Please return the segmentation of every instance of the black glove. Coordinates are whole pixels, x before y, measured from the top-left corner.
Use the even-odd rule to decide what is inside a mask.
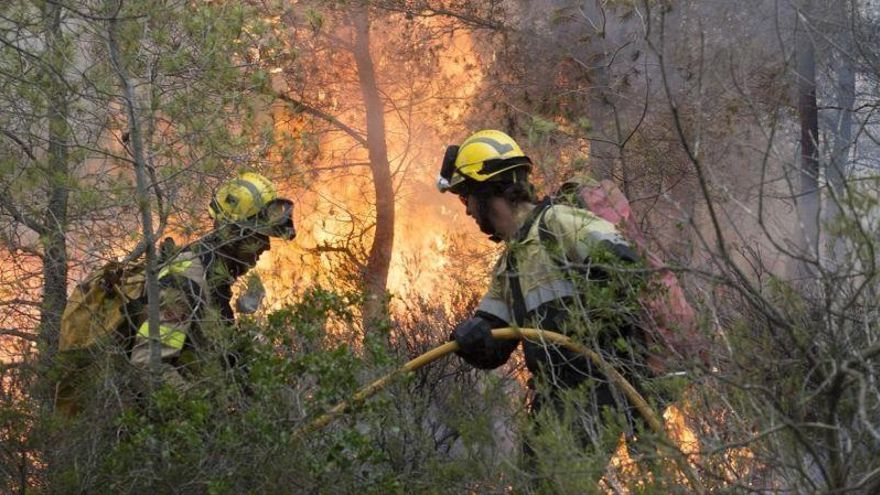
[[[492,340],[491,332],[492,328],[489,322],[482,318],[476,317],[464,321],[455,327],[449,339],[454,340],[459,344],[459,355],[472,355],[485,353],[488,348],[492,347]]]
[[[460,349],[455,353],[469,364],[480,369],[494,369],[505,363],[519,343],[517,340],[496,340],[492,338],[491,333],[492,329],[507,326],[505,322],[492,315],[478,310],[475,316],[457,325],[450,336],[450,340],[456,341]]]

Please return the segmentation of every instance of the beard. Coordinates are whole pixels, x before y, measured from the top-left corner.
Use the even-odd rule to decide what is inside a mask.
[[[502,239],[496,229],[490,218],[490,211],[489,198],[485,197],[478,200],[478,208],[476,221],[481,231],[482,232],[488,235],[491,241],[496,243],[501,242]]]

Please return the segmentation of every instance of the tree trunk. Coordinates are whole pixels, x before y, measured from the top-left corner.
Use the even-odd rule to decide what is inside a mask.
[[[372,330],[378,328],[387,315],[386,288],[394,240],[395,205],[392,178],[386,143],[386,135],[383,103],[381,99],[375,76],[375,71],[370,51],[370,26],[369,15],[366,7],[359,6],[352,9],[352,19],[355,30],[353,51],[366,112],[367,144],[375,194],[376,208],[376,223],[375,232],[364,275],[366,300],[364,307],[364,321],[367,329]]]
[[[800,142],[801,146],[800,193],[797,201],[801,231],[802,252],[805,257],[812,258],[818,255],[819,217],[820,200],[819,189],[818,130],[818,115],[816,93],[816,72],[815,49],[813,42],[803,25],[799,25],[797,33],[797,81],[798,101],[797,108],[800,122],[801,134]],[[802,268],[809,268],[803,263]],[[803,274],[809,273],[809,269]]]
[[[43,345],[43,362],[50,362],[58,347],[61,316],[66,305],[67,278],[68,274],[66,238],[69,190],[68,149],[68,94],[63,79],[65,60],[63,49],[61,18],[61,7],[54,3],[47,3],[45,8],[47,65],[52,68],[48,76],[49,83],[48,120],[48,151],[47,155],[49,196],[43,220],[45,230],[41,238],[43,249],[43,288],[40,312],[40,338]]]
[[[122,5],[121,1],[108,3],[110,13],[108,17],[108,48],[111,63],[115,71],[122,90],[128,121],[128,129],[135,171],[137,200],[141,221],[146,257],[145,281],[147,297],[147,317],[150,346],[150,364],[155,384],[161,383],[161,345],[159,310],[158,260],[155,245],[155,231],[153,227],[151,202],[149,194],[150,186],[148,176],[146,155],[139,113],[138,101],[129,75],[119,52],[117,38],[118,16]]]
[[[842,28],[836,39],[840,51],[835,58],[835,88],[837,109],[834,113],[834,121],[832,141],[832,156],[826,170],[826,175],[833,197],[827,203],[824,209],[824,220],[829,223],[833,222],[840,213],[840,202],[845,200],[846,191],[845,182],[849,162],[850,144],[852,139],[853,109],[855,98],[855,69],[852,55],[855,51],[847,2],[840,2],[834,16],[835,24]],[[845,245],[837,238],[828,239],[828,249],[830,257],[837,263],[843,258]]]

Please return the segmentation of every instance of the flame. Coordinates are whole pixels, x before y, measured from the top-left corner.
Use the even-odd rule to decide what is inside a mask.
[[[21,251],[12,252],[0,249],[0,266],[4,266],[0,273],[0,300],[6,309],[0,315],[0,328],[9,328],[25,333],[34,328],[39,320],[39,308],[33,305],[20,303],[19,301],[39,302],[42,264],[40,260]],[[0,335],[0,364],[9,364],[21,361],[27,353],[36,349],[36,343],[13,335]]]
[[[437,89],[444,97],[417,101],[403,89],[381,88],[398,101],[414,105],[412,114],[407,122],[390,112],[386,116],[386,142],[396,192],[394,244],[386,289],[397,298],[396,311],[402,311],[401,299],[414,295],[445,295],[455,288],[448,272],[458,269],[450,254],[450,234],[465,234],[476,252],[493,249],[453,195],[439,194],[434,185],[446,143],[439,138],[446,126],[465,115],[482,82],[481,76],[471,68],[479,64],[470,35],[460,31],[448,36],[439,55],[438,81],[455,81],[454,89],[446,85]],[[315,282],[338,287],[338,264],[357,258],[362,262],[372,237],[371,230],[361,239],[357,238],[375,216],[372,195],[373,191],[367,153],[349,137],[339,133],[326,133],[317,138],[318,161],[306,164],[305,189],[282,183],[280,189],[296,199],[298,238],[291,243],[273,241],[272,250],[262,256],[257,268],[267,290],[267,309],[274,309],[294,299],[297,292]],[[362,122],[360,92],[355,85],[342,92],[320,91],[317,99],[332,102],[336,117],[345,122]],[[277,142],[284,142],[301,133],[303,122],[299,117],[289,115],[282,105],[272,107]],[[285,89],[286,85],[280,77],[272,80],[277,89]],[[272,158],[281,161],[282,151],[277,149]],[[386,42],[380,36],[376,44],[393,43],[393,36]]]
[[[616,449],[608,464],[608,471],[600,482],[607,493],[632,493],[631,487],[643,488],[646,482],[650,482],[653,478],[652,473],[639,466],[638,462],[630,456],[625,436],[621,435]],[[681,409],[675,404],[666,409],[663,415],[667,435],[674,445],[685,457],[695,467],[698,462],[696,455],[699,450],[699,444],[696,433],[687,425],[686,418]],[[687,483],[686,478],[678,469],[674,468],[677,481],[683,484]],[[669,465],[675,465],[671,461]]]
[[[695,473],[699,473],[701,468],[717,471],[720,487],[739,482],[757,467],[754,454],[751,450],[745,447],[729,448],[720,455],[720,460],[702,458],[700,454],[700,442],[696,430],[688,424],[689,406],[686,400],[683,404],[668,406],[663,415],[667,436],[672,442],[672,446],[677,449]],[[622,434],[618,446],[608,465],[608,471],[601,481],[601,485],[607,493],[636,493],[654,478],[652,473],[646,471],[629,454],[625,438]],[[688,479],[681,470],[681,466],[667,457],[668,464],[677,483],[684,486],[688,485]],[[719,422],[724,422],[723,413],[719,412],[713,415]]]
[[[433,186],[445,142],[441,138],[445,127],[462,128],[458,120],[466,116],[484,79],[472,68],[479,65],[471,36],[460,30],[449,36],[439,56],[438,79],[456,82],[444,88],[444,98],[421,103],[412,123],[391,118],[386,122],[391,169],[397,171],[395,242],[386,289],[400,297],[393,309],[403,311],[402,298],[417,295],[430,297],[442,303],[443,295],[455,292],[461,277],[451,275],[465,269],[453,251],[462,247],[471,254],[487,253],[494,249],[464,212],[455,197],[438,193]],[[355,256],[368,246],[350,246],[346,254],[343,242],[368,223],[372,215],[369,170],[358,163],[367,162],[363,150],[352,152],[352,140],[327,133],[316,140],[322,164],[310,163],[311,169],[345,166],[336,170],[306,172],[309,177],[298,181],[310,185],[306,190],[287,182],[279,183],[279,194],[296,199],[298,238],[294,241],[272,241],[272,250],[260,258],[256,269],[267,288],[267,311],[295,301],[299,290],[317,281],[333,287],[340,257]],[[0,300],[11,300],[23,293],[38,294],[40,279],[22,274],[40,273],[39,261],[13,253],[0,253]],[[695,466],[701,461],[699,437],[686,421],[686,407],[671,406],[664,414],[670,438]],[[650,473],[641,473],[622,440],[608,465],[616,476],[637,486],[639,477],[648,477]],[[754,454],[744,447],[725,452],[723,474],[729,482],[740,478],[754,466]],[[303,124],[301,118],[289,115],[279,104],[270,110],[277,142],[288,143]],[[5,337],[0,342],[0,364],[17,361],[35,344]],[[2,317],[0,325],[31,329],[38,316],[37,308],[28,308],[15,315]],[[335,108],[359,108],[356,93],[336,95],[320,89],[317,99],[332,102]],[[137,243],[135,238],[123,239],[112,250],[111,257],[122,257]],[[283,144],[269,152],[268,162],[285,163]],[[357,122],[356,110],[340,113],[339,118]],[[609,491],[617,490],[619,484],[607,477],[604,481]],[[277,78],[283,74],[282,67],[273,67],[268,71]],[[584,140],[576,154],[586,154],[589,144]],[[262,52],[255,50],[250,56],[259,61]],[[484,264],[475,270],[488,273],[489,265]],[[463,234],[458,245],[450,234]],[[84,274],[74,271],[71,278],[76,280]],[[286,172],[278,170],[277,176],[287,176]],[[478,294],[479,286],[468,288]]]

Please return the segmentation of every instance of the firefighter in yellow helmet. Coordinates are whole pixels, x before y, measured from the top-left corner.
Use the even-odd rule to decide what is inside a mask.
[[[270,248],[270,238],[293,239],[296,234],[292,217],[293,204],[290,200],[278,197],[274,184],[263,175],[247,171],[221,186],[214,195],[209,207],[209,213],[216,225],[212,232],[164,262],[158,275],[160,286],[160,347],[166,379],[173,384],[184,386],[187,377],[199,364],[199,350],[206,346],[218,347],[208,335],[218,335],[217,328],[233,323],[234,314],[231,304],[233,283],[255,265],[260,255]],[[145,320],[137,329],[130,360],[134,364],[145,368],[150,362],[149,328]],[[224,356],[227,365],[234,365],[235,355]]]
[[[520,343],[491,339],[492,328],[512,326],[539,328],[569,335],[582,340],[618,363],[621,371],[635,383],[644,366],[643,339],[636,327],[610,307],[600,308],[587,294],[592,287],[607,291],[613,274],[605,263],[630,265],[636,261],[636,255],[612,224],[581,208],[555,203],[550,197],[538,203],[528,177],[533,163],[510,136],[498,130],[482,130],[468,137],[458,146],[448,146],[437,183],[439,191],[457,194],[466,206],[466,212],[494,242],[504,242],[504,250],[491,272],[491,284],[472,317],[457,325],[450,338],[460,344],[458,355],[473,367],[490,370],[505,363]],[[547,407],[561,415],[565,407],[561,399],[564,390],[582,389],[588,396],[577,419],[583,444],[594,443],[608,409],[631,418],[634,411],[612,384],[582,356],[561,348],[539,342],[523,341],[523,348],[526,366],[533,376],[529,383],[535,390],[531,406],[532,415]],[[611,298],[603,304],[614,305],[616,300]],[[533,450],[525,444],[525,451],[530,454]]]
[[[500,226],[495,226],[489,217],[492,198],[501,197],[506,194],[512,204],[520,205],[531,204],[534,192],[527,179],[531,166],[531,161],[522,151],[516,142],[505,133],[494,130],[483,130],[472,135],[463,142],[461,146],[449,146],[446,151],[437,185],[441,192],[451,192],[459,195],[466,204],[468,199],[473,199],[473,203],[468,205],[468,214],[474,217],[480,229],[496,242],[502,240]]]

